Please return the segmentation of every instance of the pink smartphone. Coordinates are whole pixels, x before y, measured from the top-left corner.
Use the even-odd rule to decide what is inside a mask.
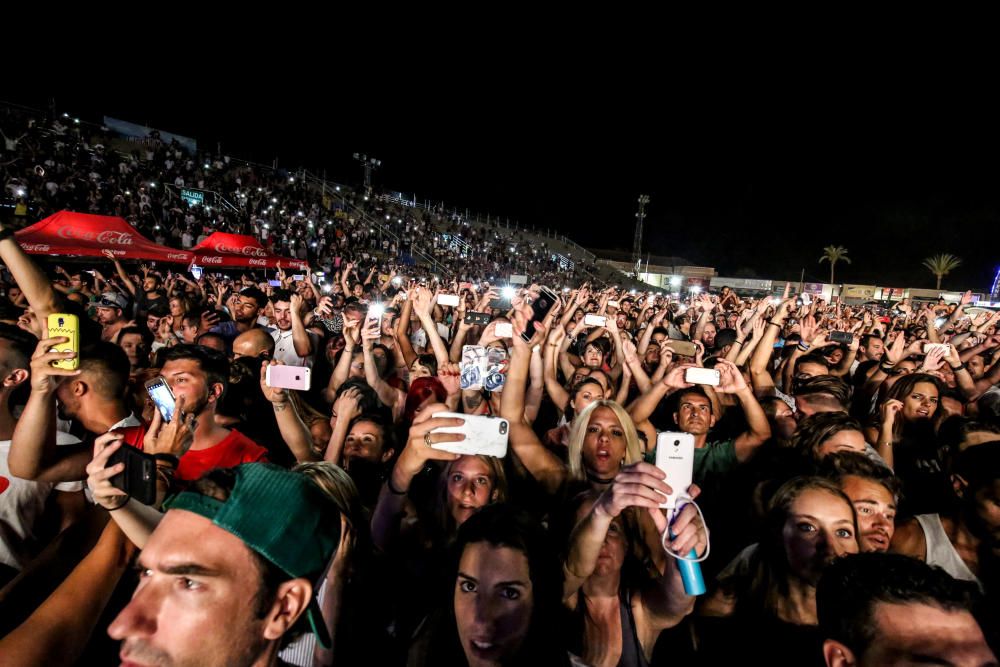
[[[265,379],[267,386],[271,387],[297,390],[302,391],[309,391],[311,384],[311,369],[307,367],[279,365],[269,365],[266,369],[266,375]]]

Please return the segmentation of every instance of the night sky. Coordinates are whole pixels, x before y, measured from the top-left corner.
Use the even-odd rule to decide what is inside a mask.
[[[584,78],[554,81],[541,78],[533,82],[508,81],[467,91],[441,88],[421,93],[392,89],[338,98],[339,86],[317,94],[281,95],[214,94],[182,99],[153,85],[140,92],[66,90],[55,94],[56,108],[96,121],[102,113],[196,137],[203,148],[221,140],[224,153],[269,163],[277,156],[283,166],[305,165],[343,182],[359,183],[362,172],[350,156],[356,151],[379,157],[384,165],[373,177],[376,185],[539,226],[557,228],[587,247],[631,249],[637,195],[650,195],[643,252],[684,257],[696,264],[715,266],[721,275],[797,279],[803,267],[807,280],[828,281],[829,267],[817,263],[824,245],[846,245],[853,264],[837,264],[838,281],[933,288],[935,280],[920,262],[938,251],[962,256],[965,264],[944,280],[944,288],[988,289],[1000,261],[1000,157],[996,103],[980,104],[957,80],[950,92],[881,82],[800,87],[800,80],[750,88],[713,81],[683,90],[671,84],[639,93],[624,81],[612,86]],[[11,101],[42,107],[52,93],[5,97]]]

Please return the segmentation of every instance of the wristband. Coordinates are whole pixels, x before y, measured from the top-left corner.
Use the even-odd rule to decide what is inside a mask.
[[[783,327],[783,324],[777,323],[773,321],[769,321],[769,325],[777,326],[779,329]]]
[[[797,346],[798,349],[803,352],[808,352],[811,346],[808,344],[798,343]]]
[[[129,496],[125,496],[124,502],[117,506],[112,508],[104,508],[109,512],[115,511],[120,509],[127,505],[131,497]]]
[[[964,362],[956,366],[951,367],[952,371],[954,372],[958,372],[962,370],[968,370]]]

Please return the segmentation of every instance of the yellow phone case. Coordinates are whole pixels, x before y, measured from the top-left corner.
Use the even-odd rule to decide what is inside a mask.
[[[76,370],[79,366],[79,323],[77,315],[62,313],[52,313],[47,317],[48,337],[63,336],[69,338],[68,342],[57,344],[52,349],[60,352],[75,351],[78,356],[68,359],[63,359],[52,363],[54,367],[70,370]]]

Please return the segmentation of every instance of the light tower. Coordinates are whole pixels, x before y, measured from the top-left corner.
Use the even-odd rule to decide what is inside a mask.
[[[645,207],[650,201],[649,196],[641,193],[638,198],[638,202],[639,206],[636,214],[636,220],[633,250],[633,260],[635,267],[635,272],[637,279],[641,266],[641,249],[643,229],[643,225],[645,214]]]

